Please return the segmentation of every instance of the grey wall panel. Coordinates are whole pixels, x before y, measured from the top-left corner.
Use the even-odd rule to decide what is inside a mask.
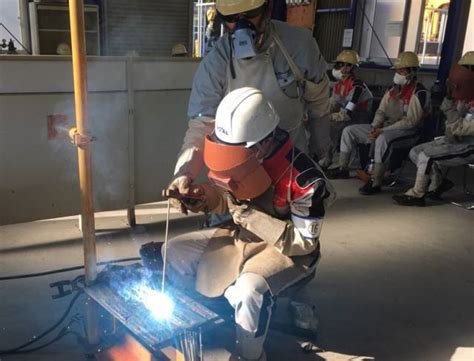
[[[160,199],[162,189],[167,186],[172,177],[177,154],[181,146],[188,122],[186,112],[190,90],[176,90],[174,91],[159,91],[137,92],[135,96],[135,149],[136,203],[144,203]]]
[[[0,60],[0,93],[30,93],[53,92],[73,92],[72,63],[63,59],[51,60],[42,60],[41,57],[36,57],[36,60]],[[98,61],[88,60],[88,87],[90,91],[121,91],[126,90],[126,82],[125,61],[110,61],[102,60]]]
[[[159,62],[155,61],[138,61],[133,64],[133,76],[134,82],[133,86],[135,90],[155,90],[178,89],[189,89],[195,72],[199,64],[199,62],[192,60],[175,61],[170,59],[169,61],[163,60]]]
[[[77,172],[77,155],[75,147],[67,140],[47,140],[47,114],[66,114],[73,120],[73,94],[39,94],[37,95],[12,95],[0,97],[0,109],[16,109],[8,114],[8,119],[2,117],[0,124],[0,224],[14,223],[80,213],[79,192]],[[93,144],[93,161],[95,204],[97,210],[125,208],[127,203],[128,172],[127,103],[126,93],[96,93],[89,96],[89,114],[93,135],[98,138]]]

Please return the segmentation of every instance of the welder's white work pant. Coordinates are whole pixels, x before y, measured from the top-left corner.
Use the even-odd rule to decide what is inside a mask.
[[[379,135],[375,141],[374,156],[375,163],[384,163],[387,167],[390,157],[390,153],[396,148],[409,148],[415,145],[419,137],[418,129],[400,130],[396,130],[388,130]],[[345,127],[342,133],[340,149],[341,155],[341,166],[347,166],[349,161],[349,157],[357,144],[368,144],[372,141],[368,140],[368,135],[372,128],[370,124],[357,124]]]
[[[474,137],[467,138],[462,142],[448,142],[445,135],[433,141],[421,144],[412,148],[410,152],[409,156],[412,161],[417,167],[417,180],[427,177],[431,179],[428,187],[427,182],[421,183],[422,187],[416,185],[405,194],[422,198],[427,191],[434,191],[443,182],[443,171],[445,168],[457,166],[474,162]]]
[[[272,312],[273,300],[267,283],[263,277],[254,273],[244,273],[239,276],[235,283],[226,289],[224,296],[235,310],[236,332],[236,351],[243,359],[252,360],[257,360],[263,355],[263,344],[265,340]],[[197,268],[203,253],[210,239],[215,232],[215,228],[188,233],[174,238],[169,241],[167,252],[167,276],[178,287],[183,286],[191,290],[195,290],[195,284]]]

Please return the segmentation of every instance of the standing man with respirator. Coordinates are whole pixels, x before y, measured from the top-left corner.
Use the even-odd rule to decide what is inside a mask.
[[[430,106],[430,94],[417,79],[417,71],[419,67],[419,62],[416,54],[408,51],[400,54],[393,67],[395,71],[393,80],[394,85],[386,91],[375,114],[372,124],[362,124],[352,125],[344,128],[342,135],[340,149],[339,167],[326,173],[329,179],[344,178],[349,178],[349,171],[348,167],[351,154],[357,144],[369,144],[373,142],[374,169],[370,179],[359,191],[362,195],[372,195],[380,192],[384,173],[390,158],[390,152],[397,147],[410,147],[415,145],[419,138],[419,129],[422,125],[423,119],[429,112]]]
[[[330,142],[328,121],[329,103],[329,90],[326,72],[326,63],[313,36],[308,30],[291,26],[286,23],[270,19],[272,4],[271,0],[216,0],[216,7],[218,14],[228,31],[219,40],[211,52],[202,60],[195,75],[188,108],[189,124],[175,168],[174,178],[168,189],[186,194],[203,167],[203,153],[204,138],[214,130],[214,119],[218,105],[227,93],[238,88],[248,86],[260,89],[268,100],[272,102],[281,120],[279,125],[290,134],[291,138],[299,148],[305,151],[308,149],[308,140],[302,125],[306,116],[305,128],[311,134],[310,142],[311,150],[321,157]],[[185,205],[175,201],[173,205],[186,213]]]
[[[332,71],[332,75],[336,81],[334,85],[332,95],[330,99],[330,127],[331,145],[324,158],[318,162],[324,168],[329,167],[332,163],[334,155],[339,146],[342,132],[345,127],[354,124],[369,123],[372,104],[373,96],[365,83],[360,79],[356,77],[355,69],[359,64],[359,56],[357,52],[353,50],[343,50],[336,58]]]

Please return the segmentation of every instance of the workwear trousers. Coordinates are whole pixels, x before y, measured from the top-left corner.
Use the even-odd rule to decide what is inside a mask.
[[[243,273],[238,278],[235,283],[226,289],[224,296],[235,311],[236,333],[236,351],[238,355],[247,360],[258,360],[263,354],[263,346],[269,326],[274,301],[267,283],[262,276],[254,273]],[[167,276],[176,287],[184,287],[192,291],[195,290],[196,275],[199,262],[209,242],[216,230],[213,228],[189,233],[170,239],[167,249]]]

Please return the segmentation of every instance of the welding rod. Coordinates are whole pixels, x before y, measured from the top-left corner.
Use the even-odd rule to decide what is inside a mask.
[[[164,295],[165,287],[166,270],[167,258],[168,238],[169,225],[170,213],[170,200],[168,197],[167,204],[167,214],[166,218],[165,235],[164,247],[163,258],[163,263],[162,280],[161,291]]]

